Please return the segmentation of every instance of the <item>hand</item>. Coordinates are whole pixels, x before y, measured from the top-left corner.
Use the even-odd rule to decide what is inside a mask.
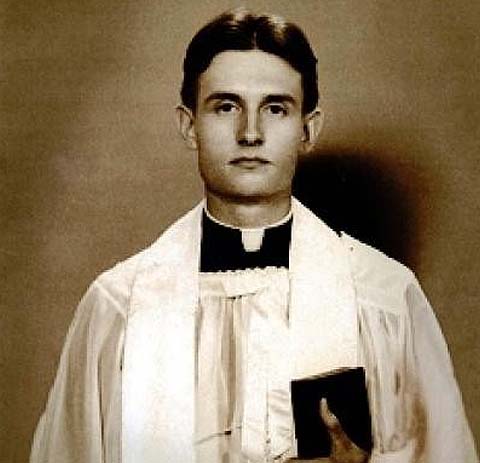
[[[320,414],[330,436],[331,440],[331,453],[329,458],[320,458],[311,460],[295,459],[287,460],[293,463],[311,462],[326,463],[366,463],[369,457],[368,453],[352,442],[344,431],[337,417],[332,413],[328,407],[327,400],[323,398],[320,404]]]

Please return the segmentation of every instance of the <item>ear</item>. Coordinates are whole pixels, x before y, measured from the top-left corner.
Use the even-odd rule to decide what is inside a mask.
[[[324,112],[318,107],[303,117],[304,129],[304,134],[302,138],[302,151],[306,153],[312,150],[315,144],[322,129],[324,121]]]
[[[195,126],[195,117],[192,110],[185,106],[181,104],[175,107],[177,122],[177,126],[180,133],[186,143],[188,148],[195,150],[197,149],[197,142]]]

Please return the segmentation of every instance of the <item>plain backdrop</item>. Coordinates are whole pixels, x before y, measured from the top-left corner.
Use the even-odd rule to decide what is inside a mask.
[[[173,109],[177,102],[184,48],[196,30],[214,15],[241,3],[232,1],[130,0],[0,0],[0,455],[1,462],[26,462],[33,432],[53,380],[63,340],[78,300],[96,274],[150,244],[166,226],[200,199],[203,189],[197,175],[195,154],[185,148],[176,132]],[[304,27],[318,55],[322,104],[326,113],[326,125],[315,153],[301,160],[295,192],[334,228],[343,229],[413,267],[437,313],[449,345],[471,424],[478,441],[480,434],[480,325],[478,277],[480,270],[479,94],[480,4],[477,0],[438,1],[434,0],[287,0],[242,2],[257,9],[282,14]]]

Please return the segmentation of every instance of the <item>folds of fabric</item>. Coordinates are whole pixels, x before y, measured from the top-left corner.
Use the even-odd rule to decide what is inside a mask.
[[[125,323],[125,312],[99,282],[95,282],[82,299],[68,333],[54,384],[50,392],[46,409],[37,427],[30,457],[31,463],[85,463],[116,463],[121,461],[120,429],[121,417],[121,368]]]
[[[366,370],[370,405],[372,413],[374,446],[371,463],[446,463],[451,462],[478,463],[475,445],[466,418],[460,394],[445,341],[435,316],[415,277],[411,271],[373,249],[343,234],[342,240],[350,256],[353,282],[356,289],[359,318],[361,351]]]
[[[68,333],[55,382],[36,432],[30,463],[132,463],[195,462],[195,379],[196,325],[199,290],[198,273],[202,204],[175,224],[149,249],[101,275],[83,298]],[[373,249],[345,236],[341,239],[300,204],[294,200],[290,265],[289,344],[291,348],[292,378],[300,378],[339,367],[365,364],[370,401],[375,416],[373,421],[374,447],[372,463],[478,463],[446,345],[432,310],[411,272]]]
[[[194,461],[193,446],[195,430],[194,378],[195,372],[195,313],[199,294],[198,276],[202,203],[173,226],[155,243],[139,266],[133,287],[126,336],[123,382],[123,425],[122,434],[123,456],[125,462]],[[293,215],[292,245],[290,263],[291,280],[289,337],[292,348],[293,378],[317,373],[341,366],[358,366],[358,327],[354,294],[348,263],[338,236],[295,200],[292,205]]]
[[[124,366],[122,378],[122,458],[124,463],[193,462],[195,458],[194,452],[195,322],[198,298],[198,268],[200,244],[200,226],[201,208],[197,207],[169,228],[141,259],[133,283],[125,338],[124,357]]]
[[[276,458],[283,456],[292,448],[293,436],[293,421],[289,389],[291,372],[290,357],[288,350],[288,316],[289,282],[287,269],[267,268],[206,274],[200,275],[200,304],[197,329],[197,393],[196,440],[198,461],[208,463],[223,462],[226,454],[230,463],[264,462],[267,457]]]

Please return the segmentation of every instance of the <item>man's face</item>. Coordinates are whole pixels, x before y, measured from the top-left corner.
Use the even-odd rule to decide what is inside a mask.
[[[199,155],[199,169],[208,193],[225,198],[241,200],[268,198],[290,194],[297,156],[305,134],[302,107],[303,94],[300,74],[285,61],[275,55],[256,50],[244,51],[226,51],[217,55],[199,80],[196,112],[192,120],[192,136]]]

